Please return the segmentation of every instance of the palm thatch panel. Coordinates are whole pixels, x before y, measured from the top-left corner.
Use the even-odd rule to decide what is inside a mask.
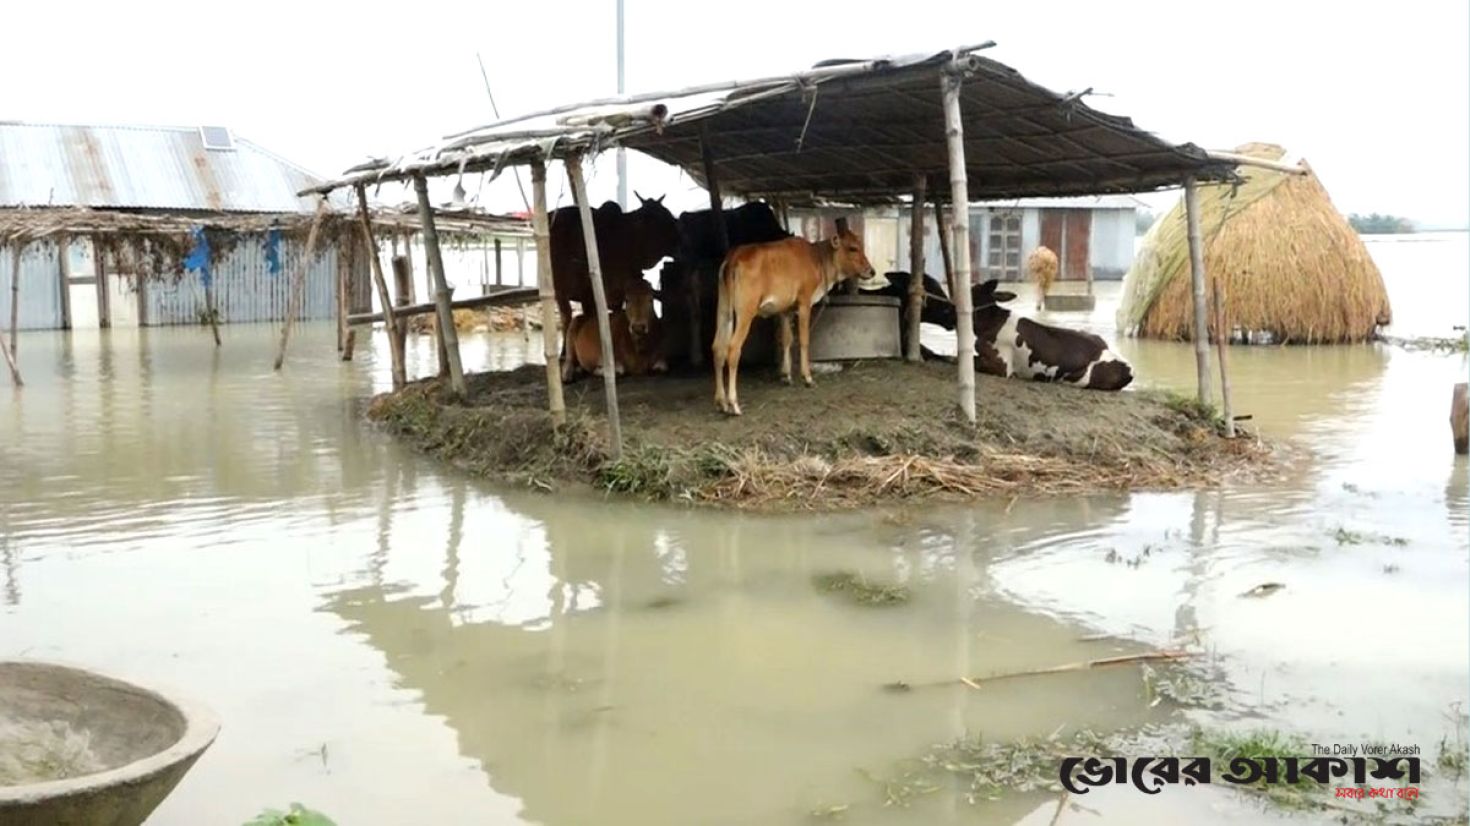
[[[1334,343],[1366,340],[1391,319],[1391,308],[1382,276],[1360,237],[1335,207],[1315,172],[1300,176],[1254,168],[1240,170],[1247,180],[1239,185],[1200,185],[1198,195],[1207,280],[1220,280],[1225,292],[1228,322],[1235,340],[1286,343]],[[1193,305],[1183,199],[1152,225],[1125,280],[1116,322],[1124,334],[1175,340],[1192,340]],[[1254,143],[1237,148],[1238,153],[1278,161],[1286,155],[1282,146]],[[1212,312],[1210,334],[1214,337]]]

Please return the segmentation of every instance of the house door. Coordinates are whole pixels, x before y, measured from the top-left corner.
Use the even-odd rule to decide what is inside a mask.
[[[1041,214],[1041,243],[1056,253],[1059,259],[1059,280],[1086,280],[1089,274],[1091,211],[1086,209],[1046,209]]]

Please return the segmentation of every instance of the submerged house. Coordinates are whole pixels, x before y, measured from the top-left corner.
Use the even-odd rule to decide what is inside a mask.
[[[153,127],[0,123],[0,328],[69,329],[76,323],[156,325],[195,324],[212,316],[221,323],[282,320],[287,312],[289,274],[300,257],[316,200],[295,194],[318,180],[300,167],[220,127]],[[305,279],[298,319],[327,319],[336,313],[340,277],[351,292],[353,308],[369,305],[368,261],[355,234],[343,199],[335,221],[325,222]]]

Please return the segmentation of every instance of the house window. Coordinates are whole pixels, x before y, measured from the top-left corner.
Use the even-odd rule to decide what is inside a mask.
[[[1004,280],[1019,280],[1021,268],[1021,218],[1019,213],[995,213],[990,216],[989,221],[988,258],[987,263],[988,277]]]
[[[204,148],[211,150],[231,150],[235,149],[232,136],[228,128],[217,126],[201,126],[200,133]]]

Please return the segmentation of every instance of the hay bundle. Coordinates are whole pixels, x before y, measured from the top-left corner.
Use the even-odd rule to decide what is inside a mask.
[[[1247,182],[1237,187],[1213,185],[1199,187],[1200,220],[1207,278],[1223,280],[1230,326],[1240,340],[1285,343],[1325,343],[1359,341],[1372,337],[1378,325],[1391,321],[1391,309],[1382,277],[1361,239],[1335,207],[1314,172],[1301,176],[1255,168],[1240,169]],[[1191,340],[1193,311],[1186,224],[1182,200],[1150,228],[1125,282],[1116,321],[1121,332],[1147,337],[1180,340]],[[1279,161],[1286,155],[1280,146],[1248,143],[1236,152]]]
[[[1041,309],[1049,289],[1059,272],[1059,262],[1055,252],[1043,245],[1038,245],[1027,258],[1028,276],[1038,284],[1038,293],[1037,310]]]

